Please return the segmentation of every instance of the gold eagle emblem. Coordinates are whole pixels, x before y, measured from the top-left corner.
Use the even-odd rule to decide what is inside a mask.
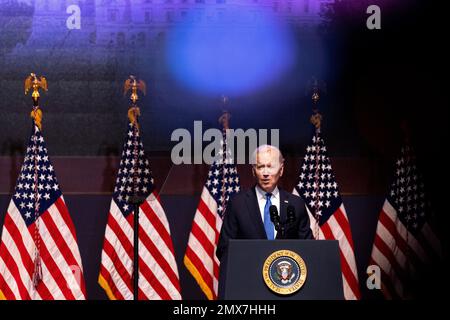
[[[48,84],[46,78],[43,76],[39,77],[38,78],[36,74],[32,73],[25,80],[24,85],[25,93],[26,95],[31,88],[33,89],[32,98],[38,97],[37,98],[39,97],[39,93],[38,89],[41,88],[46,91],[48,91]]]
[[[39,107],[39,96],[40,98],[39,88],[44,89],[42,90],[48,91],[48,84],[46,78],[43,76],[39,77],[34,73],[30,73],[30,75],[25,79],[24,83],[24,87],[25,95],[29,92],[30,89],[33,89],[32,96],[33,101],[34,105],[33,109],[31,113],[31,117],[33,118],[35,123],[40,130],[42,129],[42,111]]]
[[[138,118],[140,115],[140,110],[136,103],[139,98],[138,95],[138,89],[145,95],[147,90],[145,81],[139,80],[135,78],[137,77],[130,75],[128,79],[124,83],[124,96],[131,90],[131,94],[130,98],[132,103],[128,111],[128,117],[131,123],[136,126],[137,130],[139,130]]]
[[[146,87],[146,83],[142,80],[137,80],[135,76],[131,75],[130,76],[124,83],[124,93],[122,94],[126,95],[128,91],[132,91],[131,97],[130,98],[135,104],[138,99],[137,90],[140,90],[145,96],[146,94],[147,89]]]

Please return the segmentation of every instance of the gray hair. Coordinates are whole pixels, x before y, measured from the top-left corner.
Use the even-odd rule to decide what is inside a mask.
[[[265,152],[269,152],[274,151],[278,152],[279,156],[279,160],[280,164],[283,164],[284,162],[284,158],[279,148],[275,146],[266,144],[260,146],[255,149],[250,160],[250,162],[254,167],[256,164],[256,160],[257,154]]]

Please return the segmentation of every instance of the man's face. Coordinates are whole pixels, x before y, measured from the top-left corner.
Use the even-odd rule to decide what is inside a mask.
[[[283,175],[283,165],[279,159],[280,155],[276,150],[270,149],[261,152],[256,155],[256,163],[253,167],[253,174],[257,181],[258,186],[266,192],[272,193],[278,183],[279,178]]]

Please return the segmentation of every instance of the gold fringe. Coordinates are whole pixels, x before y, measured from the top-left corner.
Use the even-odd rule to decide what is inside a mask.
[[[213,293],[209,287],[205,282],[200,274],[200,273],[195,266],[187,256],[184,256],[184,263],[189,272],[190,272],[197,282],[201,289],[209,300],[213,300],[214,298]]]
[[[37,108],[32,110],[30,115],[34,120],[35,124],[38,126],[39,130],[42,130],[42,120],[43,114],[41,109]]]
[[[318,130],[321,127],[322,115],[319,113],[315,113],[310,117],[310,121]]]
[[[139,131],[139,125],[137,121],[137,117],[141,116],[140,115],[140,111],[139,107],[135,106],[136,107],[130,107],[128,111],[128,116],[130,123],[137,126],[137,127]]]
[[[108,283],[103,277],[100,273],[98,280],[99,285],[104,289],[107,295],[110,300],[117,300],[117,299],[114,295]]]

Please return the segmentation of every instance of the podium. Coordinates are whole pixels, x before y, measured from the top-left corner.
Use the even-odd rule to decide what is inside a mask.
[[[338,240],[230,240],[227,254],[221,266],[220,285],[219,295],[221,299],[230,300],[337,300],[344,299]],[[267,277],[269,268],[270,257],[281,250],[292,252],[299,256],[302,263],[302,270],[298,269],[297,274],[305,277],[301,287],[296,292],[289,294],[280,294],[271,290],[264,279],[268,279],[273,277]],[[278,277],[273,265],[270,269],[274,278]],[[274,262],[283,263],[283,257]],[[264,277],[263,267],[266,271]]]

